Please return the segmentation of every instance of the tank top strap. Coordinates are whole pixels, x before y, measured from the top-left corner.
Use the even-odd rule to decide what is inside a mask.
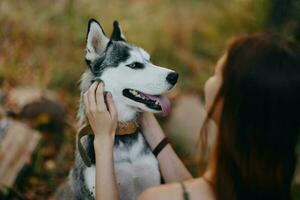
[[[188,192],[187,191],[185,186],[183,182],[180,182],[180,183],[182,190],[183,194],[182,192],[183,198],[183,200],[190,200],[190,197]]]

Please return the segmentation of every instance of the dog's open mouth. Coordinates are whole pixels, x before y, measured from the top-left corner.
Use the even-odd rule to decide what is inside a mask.
[[[165,96],[161,95],[152,95],[141,92],[137,90],[131,89],[124,89],[123,91],[123,95],[128,98],[134,101],[145,104],[147,107],[153,110],[161,111],[162,115],[166,116],[170,111],[170,103],[169,99]]]

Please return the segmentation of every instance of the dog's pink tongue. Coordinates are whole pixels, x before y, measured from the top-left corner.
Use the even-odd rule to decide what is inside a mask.
[[[158,101],[162,109],[161,115],[163,116],[167,116],[170,112],[170,103],[169,99],[165,96],[161,95],[162,96],[156,96],[145,94],[144,95],[153,100],[154,100]]]

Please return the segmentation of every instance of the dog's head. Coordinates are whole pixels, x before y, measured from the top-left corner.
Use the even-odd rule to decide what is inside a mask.
[[[166,115],[169,111],[170,105],[168,100],[165,96],[161,95],[175,86],[178,78],[178,74],[172,70],[157,66],[151,63],[149,54],[141,48],[128,43],[125,38],[117,21],[114,22],[113,27],[113,32],[110,39],[107,38],[100,24],[96,20],[92,19],[89,22],[87,34],[86,54],[85,58],[89,68],[86,72],[82,80],[85,87],[81,88],[85,90],[88,88],[92,79],[101,79],[104,83],[104,90],[111,92],[118,111],[119,119],[121,121],[131,120],[135,116],[138,111],[147,111],[155,113],[161,112]]]

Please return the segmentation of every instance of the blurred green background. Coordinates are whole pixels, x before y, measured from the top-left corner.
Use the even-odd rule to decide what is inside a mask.
[[[142,47],[150,53],[153,63],[173,69],[180,73],[180,81],[178,87],[180,92],[187,92],[191,91],[201,94],[204,82],[212,72],[214,64],[224,51],[229,39],[239,35],[261,31],[269,31],[281,34],[295,41],[300,42],[300,0],[162,0],[100,0],[96,1],[82,0],[0,0],[0,83],[14,86],[27,85],[32,85],[53,90],[60,95],[67,109],[68,116],[75,121],[79,92],[77,83],[82,73],[86,67],[84,61],[85,40],[88,18],[95,18],[101,23],[107,35],[111,33],[113,20],[118,20],[128,41]],[[62,147],[53,158],[56,168],[44,169],[42,164],[44,160],[37,149],[31,165],[24,175],[19,178],[12,193],[19,193],[18,198],[24,198],[37,199],[50,197],[57,186],[66,177],[73,160],[74,134],[69,131],[64,134]],[[43,148],[43,144],[48,142],[44,138],[38,148]],[[9,194],[6,198],[16,198],[13,194]]]

